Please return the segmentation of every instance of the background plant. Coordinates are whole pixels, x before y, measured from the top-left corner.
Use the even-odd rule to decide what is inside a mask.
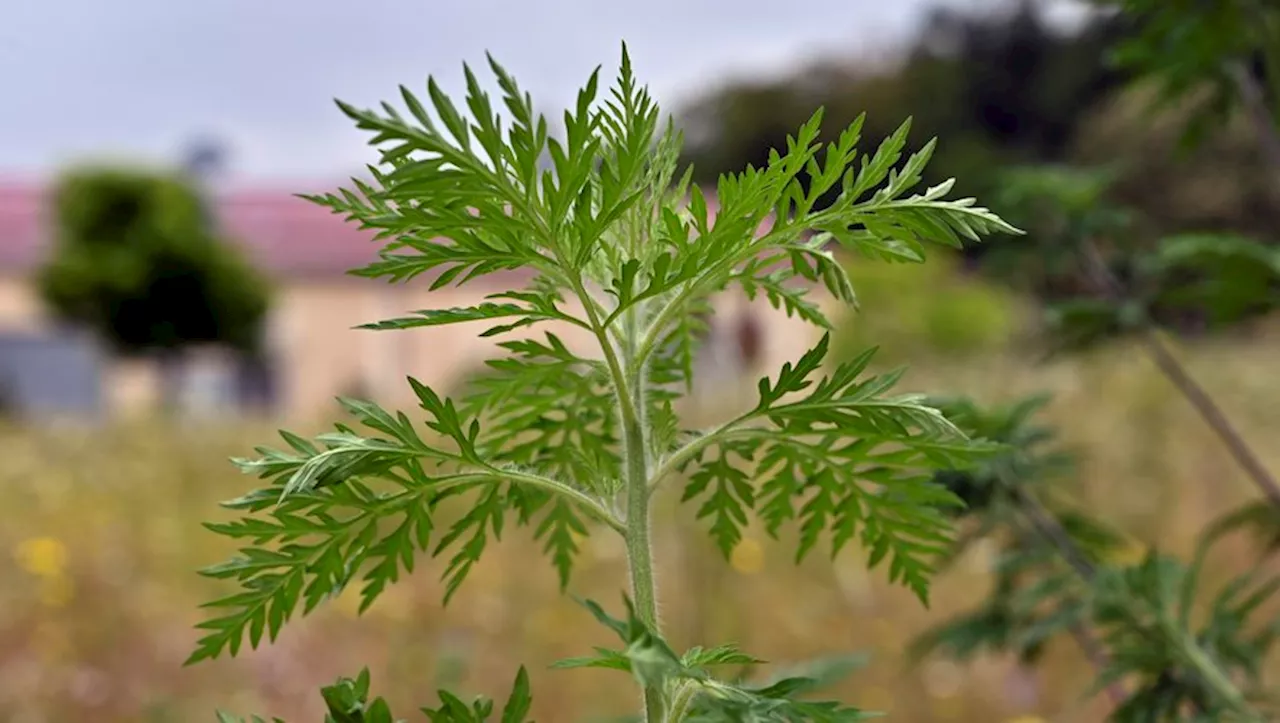
[[[1220,543],[1243,525],[1260,532],[1265,551],[1273,548],[1280,511],[1280,486],[1222,408],[1172,351],[1166,334],[1201,335],[1243,325],[1273,311],[1280,300],[1280,261],[1275,245],[1218,228],[1151,236],[1139,231],[1148,220],[1133,209],[1107,201],[1118,167],[1096,169],[1036,167],[1011,174],[1005,200],[1030,227],[1031,236],[1057,278],[1045,331],[1056,350],[1076,350],[1134,338],[1165,377],[1191,404],[1265,497],[1228,513],[1202,531],[1189,562],[1151,547],[1137,562],[1120,562],[1106,554],[1118,539],[1090,521],[1081,536],[1079,511],[1058,510],[1038,500],[1044,476],[1034,444],[1044,436],[1027,426],[1026,406],[982,412],[970,402],[960,407],[971,428],[996,428],[1020,448],[1000,463],[948,474],[951,486],[982,496],[976,511],[978,536],[998,533],[1013,543],[1002,551],[991,596],[973,612],[936,628],[919,640],[919,651],[942,649],[966,659],[987,648],[1033,655],[1049,636],[1071,632],[1098,670],[1098,688],[1107,688],[1114,702],[1112,720],[1265,720],[1276,714],[1276,700],[1261,677],[1280,626],[1269,605],[1280,583],[1262,559],[1255,570],[1235,576],[1216,589],[1205,578],[1205,564]],[[1276,42],[1279,16],[1268,6],[1246,2],[1154,3],[1135,0],[1113,5],[1134,22],[1135,34],[1120,46],[1115,59],[1158,85],[1161,104],[1195,102],[1182,138],[1188,149],[1204,142],[1207,129],[1222,125],[1240,110],[1251,123],[1257,145],[1275,173],[1280,170]]]
[[[990,538],[1000,540],[1001,550],[994,564],[995,580],[985,601],[970,612],[935,627],[916,640],[916,655],[937,651],[967,661],[986,651],[1011,652],[1032,663],[1051,637],[1070,634],[1097,669],[1097,690],[1107,689],[1114,703],[1113,721],[1266,720],[1277,711],[1262,672],[1280,629],[1280,618],[1267,611],[1280,579],[1263,564],[1213,589],[1203,578],[1205,563],[1223,537],[1245,526],[1264,533],[1263,540],[1274,539],[1274,523],[1268,522],[1269,506],[1250,503],[1213,523],[1203,532],[1190,562],[1128,541],[1114,529],[1073,506],[1063,505],[1061,485],[1049,484],[1071,458],[1042,448],[1049,430],[1034,424],[1030,414],[1046,400],[1032,397],[1008,408],[984,410],[965,399],[943,405],[966,430],[982,430],[1011,445],[1011,451],[981,466],[942,474],[948,486],[971,502],[970,533],[961,539],[967,544]]]
[[[732,552],[751,511],[775,534],[784,523],[799,521],[799,560],[825,539],[833,554],[855,539],[924,601],[934,558],[948,539],[944,509],[957,500],[930,477],[934,467],[961,465],[995,448],[972,440],[917,395],[890,394],[901,373],[867,375],[873,349],[821,376],[828,339],[759,384],[755,406],[709,431],[682,430],[672,401],[692,384],[693,327],[711,295],[736,286],[818,326],[830,325],[801,282],[818,283],[840,302],[855,301],[850,281],[826,247],[834,242],[886,261],[922,262],[924,241],[950,244],[1013,228],[970,199],[946,200],[950,181],[910,196],[933,149],[932,141],[899,166],[910,123],[905,123],[871,154],[859,154],[860,119],[823,146],[820,110],[763,166],[720,177],[714,218],[688,171],[676,177],[681,138],[636,80],[624,48],[619,75],[607,98],[597,104],[598,68],[564,116],[563,139],[554,138],[511,76],[490,58],[510,121],[504,121],[469,67],[464,115],[431,78],[426,86],[434,116],[412,92],[401,88],[407,116],[386,103],[381,113],[339,104],[381,151],[381,163],[351,190],[312,198],[386,239],[379,261],[355,273],[402,282],[430,274],[432,289],[513,267],[534,272],[530,284],[475,307],[425,310],[370,326],[391,331],[464,322],[486,322],[488,336],[546,323],[581,328],[598,343],[598,355],[578,356],[553,332],[499,343],[508,355],[489,364],[495,371],[455,401],[409,379],[438,441],[426,441],[409,415],[355,399],[342,402],[357,421],[310,440],[285,431],[288,450],[266,449],[240,465],[271,483],[225,505],[244,516],[208,527],[245,545],[238,556],[204,573],[239,583],[242,591],[207,604],[215,611],[190,663],[272,639],[301,606],[304,615],[351,584],[361,584],[362,610],[413,567],[418,552],[447,557],[445,602],[452,598],[488,545],[510,525],[530,527],[568,587],[581,534],[618,534],[625,540],[631,581],[622,618],[584,600],[593,617],[619,636],[622,646],[561,664],[629,670],[643,690],[646,720],[856,720],[865,714],[842,704],[801,699],[813,681],[798,676],[764,684],[712,677],[714,667],[759,662],[730,645],[677,653],[662,636],[652,558],[650,510],[654,490],[685,474],[684,500],[695,500],[723,554]],[[392,721],[388,705],[369,696],[367,674],[324,690],[333,720]],[[485,720],[494,710],[488,700],[470,705],[441,692],[441,708],[423,710],[432,720]],[[501,713],[503,721],[523,721],[530,696],[523,668]],[[463,494],[469,510],[445,530],[435,530],[437,506]],[[838,198],[820,209],[815,202],[830,191]]]

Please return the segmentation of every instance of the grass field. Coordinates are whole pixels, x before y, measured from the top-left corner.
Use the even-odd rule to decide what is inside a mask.
[[[537,721],[590,721],[633,710],[636,701],[628,679],[610,671],[548,671],[549,663],[609,642],[606,632],[557,590],[553,569],[519,530],[493,549],[447,610],[440,607],[439,567],[425,565],[357,620],[351,599],[343,598],[290,625],[274,646],[189,668],[180,667],[196,638],[197,604],[225,589],[193,573],[232,552],[198,523],[219,516],[216,501],[238,495],[253,484],[224,461],[274,437],[270,427],[205,429],[140,424],[93,431],[0,429],[0,688],[0,718],[15,723],[212,721],[214,708],[307,721],[321,718],[317,687],[369,664],[376,687],[404,712],[431,701],[441,684],[466,693],[502,693],[521,662],[530,666]],[[754,533],[725,565],[687,511],[658,514],[661,612],[676,644],[736,642],[772,662],[860,650],[870,655],[867,666],[832,691],[866,707],[886,709],[898,721],[1100,720],[1104,702],[1083,700],[1090,674],[1068,640],[1052,648],[1045,667],[1026,673],[997,658],[964,669],[938,660],[910,668],[902,654],[910,636],[981,595],[986,559],[979,551],[937,582],[932,611],[883,581],[883,572],[865,573],[856,549],[831,562],[815,557],[796,569],[790,544],[772,544]],[[1254,492],[1190,408],[1135,350],[1117,349],[1037,368],[1007,353],[914,364],[905,385],[930,391],[963,390],[989,402],[1044,389],[1056,395],[1047,417],[1062,426],[1063,442],[1082,454],[1083,503],[1124,526],[1140,544],[1158,543],[1183,552],[1203,522]],[[1280,334],[1264,333],[1249,340],[1224,341],[1180,351],[1273,467],[1280,470],[1277,364]],[[601,535],[588,542],[571,591],[615,605],[626,577],[621,546]],[[1236,562],[1223,558],[1213,569],[1225,576]]]

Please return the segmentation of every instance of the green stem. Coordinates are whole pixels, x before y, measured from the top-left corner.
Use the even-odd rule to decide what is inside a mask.
[[[691,681],[687,681],[673,696],[672,704],[666,715],[665,722],[670,723],[678,723],[686,718],[699,690],[699,686]]]
[[[1192,638],[1170,625],[1167,629],[1167,633],[1178,641],[1184,658],[1201,679],[1231,711],[1239,716],[1239,720],[1260,723],[1264,720],[1252,709],[1239,689],[1209,657]]]
[[[1276,507],[1280,510],[1280,482],[1273,476],[1213,398],[1185,368],[1163,342],[1156,327],[1149,318],[1144,318],[1138,328],[1139,338],[1149,356],[1161,372],[1178,390],[1220,439],[1236,462]],[[1128,300],[1129,293],[1108,267],[1096,245],[1087,239],[1080,245],[1087,271],[1098,290],[1113,302],[1122,303]],[[1277,163],[1280,168],[1280,146],[1277,150]]]
[[[616,516],[597,499],[560,481],[524,472],[494,468],[494,476],[505,477],[515,482],[548,491],[578,505],[595,518],[620,534],[626,535],[626,527]]]
[[[654,633],[661,633],[658,619],[650,524],[649,453],[645,414],[645,384],[644,363],[636,354],[639,343],[638,325],[635,311],[631,310],[623,316],[622,360],[620,366],[615,358],[615,366],[626,375],[615,381],[621,412],[625,466],[624,477],[627,503],[625,536],[632,594],[637,615]],[[658,723],[663,720],[664,701],[661,689],[648,686],[643,692],[646,723]]]
[[[627,454],[627,528],[626,543],[632,592],[637,614],[643,622],[656,632],[659,630],[657,614],[656,593],[650,532],[650,498],[647,481],[643,430],[637,422],[627,423],[625,435]],[[662,720],[663,703],[660,689],[650,687],[643,691],[647,723],[657,723]]]
[[[641,619],[656,631],[657,623],[655,586],[652,565],[652,545],[650,539],[650,501],[647,452],[645,433],[642,419],[624,420],[624,444],[626,463],[626,484],[627,506],[626,530],[634,601]]]
[[[662,459],[650,480],[650,490],[654,489],[667,477],[672,474],[683,464],[694,457],[705,448],[730,438],[735,432],[748,431],[739,429],[741,425],[751,420],[757,415],[753,410],[719,426],[689,442],[679,449]]]

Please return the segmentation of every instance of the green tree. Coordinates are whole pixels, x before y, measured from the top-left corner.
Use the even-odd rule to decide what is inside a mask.
[[[195,343],[220,343],[248,353],[256,348],[268,303],[267,287],[260,275],[226,244],[220,242],[206,222],[200,198],[179,175],[155,171],[107,167],[85,167],[66,172],[55,188],[55,249],[38,277],[41,295],[61,320],[93,329],[116,352],[124,354],[156,353],[171,370],[181,359],[182,348]]]

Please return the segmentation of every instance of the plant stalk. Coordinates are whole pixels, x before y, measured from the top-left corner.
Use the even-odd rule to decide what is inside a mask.
[[[1154,329],[1146,329],[1142,335],[1142,342],[1152,360],[1161,371],[1191,404],[1224,444],[1234,459],[1276,507],[1280,509],[1280,484],[1261,462],[1229,419],[1204,388],[1192,377],[1164,343]]]
[[[698,692],[698,687],[690,681],[685,684],[673,697],[672,705],[665,719],[666,723],[678,723],[686,718]]]
[[[634,312],[629,312],[623,316],[623,361],[626,377],[626,385],[618,390],[620,395],[630,394],[630,408],[633,414],[622,414],[627,516],[625,537],[633,601],[640,620],[656,633],[661,633],[658,619],[651,533],[648,464],[649,449],[645,415],[645,378],[642,361],[637,359],[638,329]],[[660,723],[663,719],[664,702],[660,688],[647,687],[644,691],[645,720],[649,723]]]
[[[1205,389],[1195,380],[1162,340],[1148,319],[1139,330],[1141,342],[1156,366],[1189,402],[1225,445],[1233,458],[1275,506],[1280,509],[1280,484],[1262,463],[1239,432]],[[1107,267],[1095,245],[1087,240],[1082,245],[1087,272],[1100,292],[1113,301],[1120,302],[1125,298],[1124,288]]]
[[[643,450],[644,435],[638,424],[631,423],[625,433],[627,452],[627,502],[626,539],[633,596],[639,618],[652,628],[657,628],[656,597],[652,558],[652,545],[650,537],[649,493],[645,473],[646,466],[642,451],[636,452],[638,445]]]

